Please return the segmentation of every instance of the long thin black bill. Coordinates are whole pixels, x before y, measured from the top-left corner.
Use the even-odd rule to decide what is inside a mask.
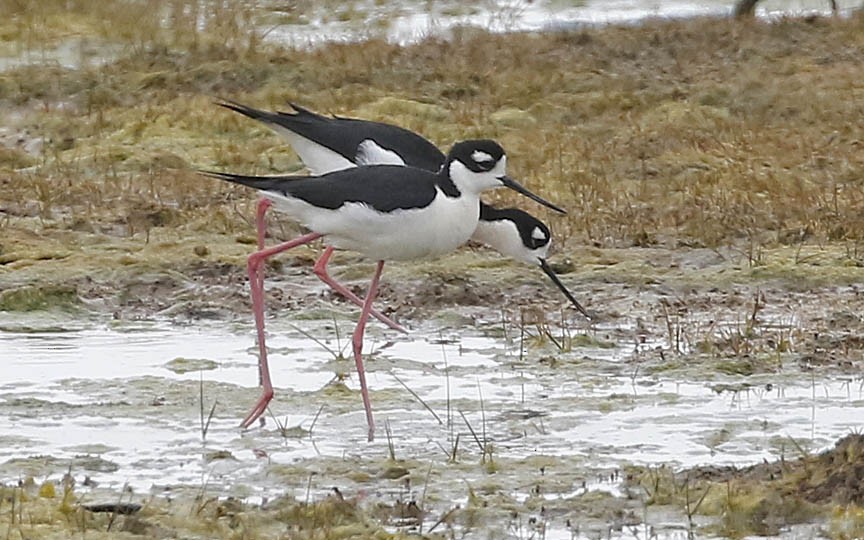
[[[589,321],[592,317],[588,313],[566,288],[557,276],[552,268],[550,267],[545,259],[540,259],[540,267],[544,272],[566,296],[581,314],[583,314]]]
[[[508,176],[503,176],[499,178],[505,186],[518,192],[530,198],[535,201],[548,207],[562,214],[566,214],[566,211],[546,200],[531,192],[516,181]]]

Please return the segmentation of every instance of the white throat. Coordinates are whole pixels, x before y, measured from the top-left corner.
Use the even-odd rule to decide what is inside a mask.
[[[449,176],[460,192],[478,194],[483,191],[503,186],[499,178],[506,175],[506,156],[502,156],[496,165],[489,171],[479,173],[470,170],[461,162],[457,160],[452,161],[449,166]]]
[[[540,259],[546,259],[551,243],[550,241],[535,249],[531,249],[523,243],[517,227],[512,221],[504,219],[488,221],[480,220],[471,238],[488,246],[502,254],[530,265],[535,266],[540,265]]]

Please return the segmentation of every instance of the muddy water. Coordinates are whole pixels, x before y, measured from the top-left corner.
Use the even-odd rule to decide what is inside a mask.
[[[270,321],[271,368],[278,393],[264,426],[241,432],[237,423],[257,397],[256,354],[252,326],[246,322],[178,326],[167,323],[120,323],[62,317],[1,320],[0,476],[58,478],[65,472],[97,488],[129,486],[138,494],[206,490],[256,501],[287,493],[302,499],[326,494],[335,485],[343,492],[386,501],[419,499],[442,512],[453,504],[467,504],[469,489],[494,496],[502,508],[521,507],[539,498],[551,515],[546,538],[571,538],[565,525],[571,503],[589,491],[625,495],[616,473],[624,464],[747,464],[796,455],[798,445],[814,450],[828,446],[864,417],[864,379],[816,374],[803,377],[797,370],[745,377],[704,376],[700,381],[682,372],[650,373],[640,367],[644,352],[663,343],[634,344],[603,327],[589,333],[601,345],[560,352],[549,343],[520,337],[521,331],[500,321],[457,330],[433,324],[415,329],[410,336],[372,326],[366,351],[373,351],[366,364],[378,428],[375,442],[369,443],[352,361],[338,356],[348,343],[338,337],[331,320]],[[621,537],[647,537],[661,529],[668,539],[680,534],[681,522],[644,523]],[[216,405],[205,437],[202,436],[201,413]],[[351,323],[339,324],[339,336],[350,335]]]

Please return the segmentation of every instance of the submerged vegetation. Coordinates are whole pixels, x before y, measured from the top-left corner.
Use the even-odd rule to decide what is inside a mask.
[[[676,371],[713,381],[715,392],[746,393],[749,383],[724,380],[799,368],[861,373],[864,249],[864,17],[785,19],[773,22],[695,19],[528,34],[495,34],[464,27],[404,47],[378,39],[295,48],[267,39],[274,26],[307,22],[303,1],[268,7],[252,2],[205,3],[176,0],[0,0],[0,89],[0,311],[17,312],[55,308],[135,316],[231,318],[247,308],[243,268],[254,239],[254,192],[201,177],[196,168],[270,174],[303,170],[288,146],[268,129],[213,104],[227,98],[265,109],[286,109],[294,102],[320,112],[393,122],[424,134],[443,148],[464,137],[495,137],[508,150],[510,174],[570,212],[562,218],[509,194],[491,194],[489,202],[518,205],[548,221],[555,234],[556,266],[584,294],[606,329],[580,334],[549,294],[507,265],[461,253],[447,260],[388,269],[408,284],[385,284],[381,296],[406,318],[423,319],[452,304],[502,313],[504,339],[543,352],[540,362],[550,367],[581,348],[604,349],[629,340],[640,350],[633,374]],[[776,533],[781,527],[821,518],[832,539],[864,536],[864,500],[844,483],[861,479],[863,442],[855,434],[824,455],[794,457],[744,470],[632,469],[626,499],[561,481],[560,492],[579,493],[545,503],[540,489],[518,503],[497,483],[496,472],[516,464],[474,433],[489,482],[465,486],[465,504],[446,508],[432,534],[452,538],[494,516],[513,537],[542,537],[544,518],[581,517],[597,535],[608,522],[623,527],[651,508],[670,505],[688,516],[714,516],[707,532],[734,537]],[[417,522],[418,502],[373,507],[338,494],[301,504],[289,497],[258,506],[222,499],[150,499],[135,517],[91,513],[71,486],[51,488],[21,479],[0,493],[0,531],[10,537],[112,537],[118,529],[130,535],[237,538],[311,538],[392,537],[404,518]],[[296,307],[317,290],[274,296],[271,305]],[[177,358],[170,367],[177,372],[210,368],[207,359]],[[362,11],[334,2],[333,19],[364,22]],[[273,215],[269,234],[282,239],[297,233],[294,225]],[[315,252],[299,250],[273,265],[309,265]],[[341,269],[348,279],[367,275],[353,266]],[[506,308],[516,297],[526,306],[515,315]],[[525,459],[533,474],[547,467]],[[406,469],[390,464],[394,477]]]

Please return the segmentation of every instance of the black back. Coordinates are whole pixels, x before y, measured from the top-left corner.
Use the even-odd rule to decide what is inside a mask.
[[[380,212],[390,212],[401,209],[421,208],[430,204],[436,196],[436,188],[442,180],[441,176],[422,169],[395,165],[374,165],[342,170],[315,177],[301,176],[287,176],[257,177],[222,173],[204,172],[209,176],[248,186],[263,191],[299,199],[317,207],[335,210],[350,202],[362,203]]]
[[[330,118],[313,112],[297,105],[290,104],[297,112],[266,112],[233,102],[220,103],[220,105],[259,121],[280,126],[332,150],[353,163],[357,163],[357,153],[359,145],[364,141],[371,139],[379,146],[400,156],[406,165],[433,172],[437,172],[445,161],[445,155],[433,144],[423,137],[411,131],[394,125],[378,122],[338,117]]]

